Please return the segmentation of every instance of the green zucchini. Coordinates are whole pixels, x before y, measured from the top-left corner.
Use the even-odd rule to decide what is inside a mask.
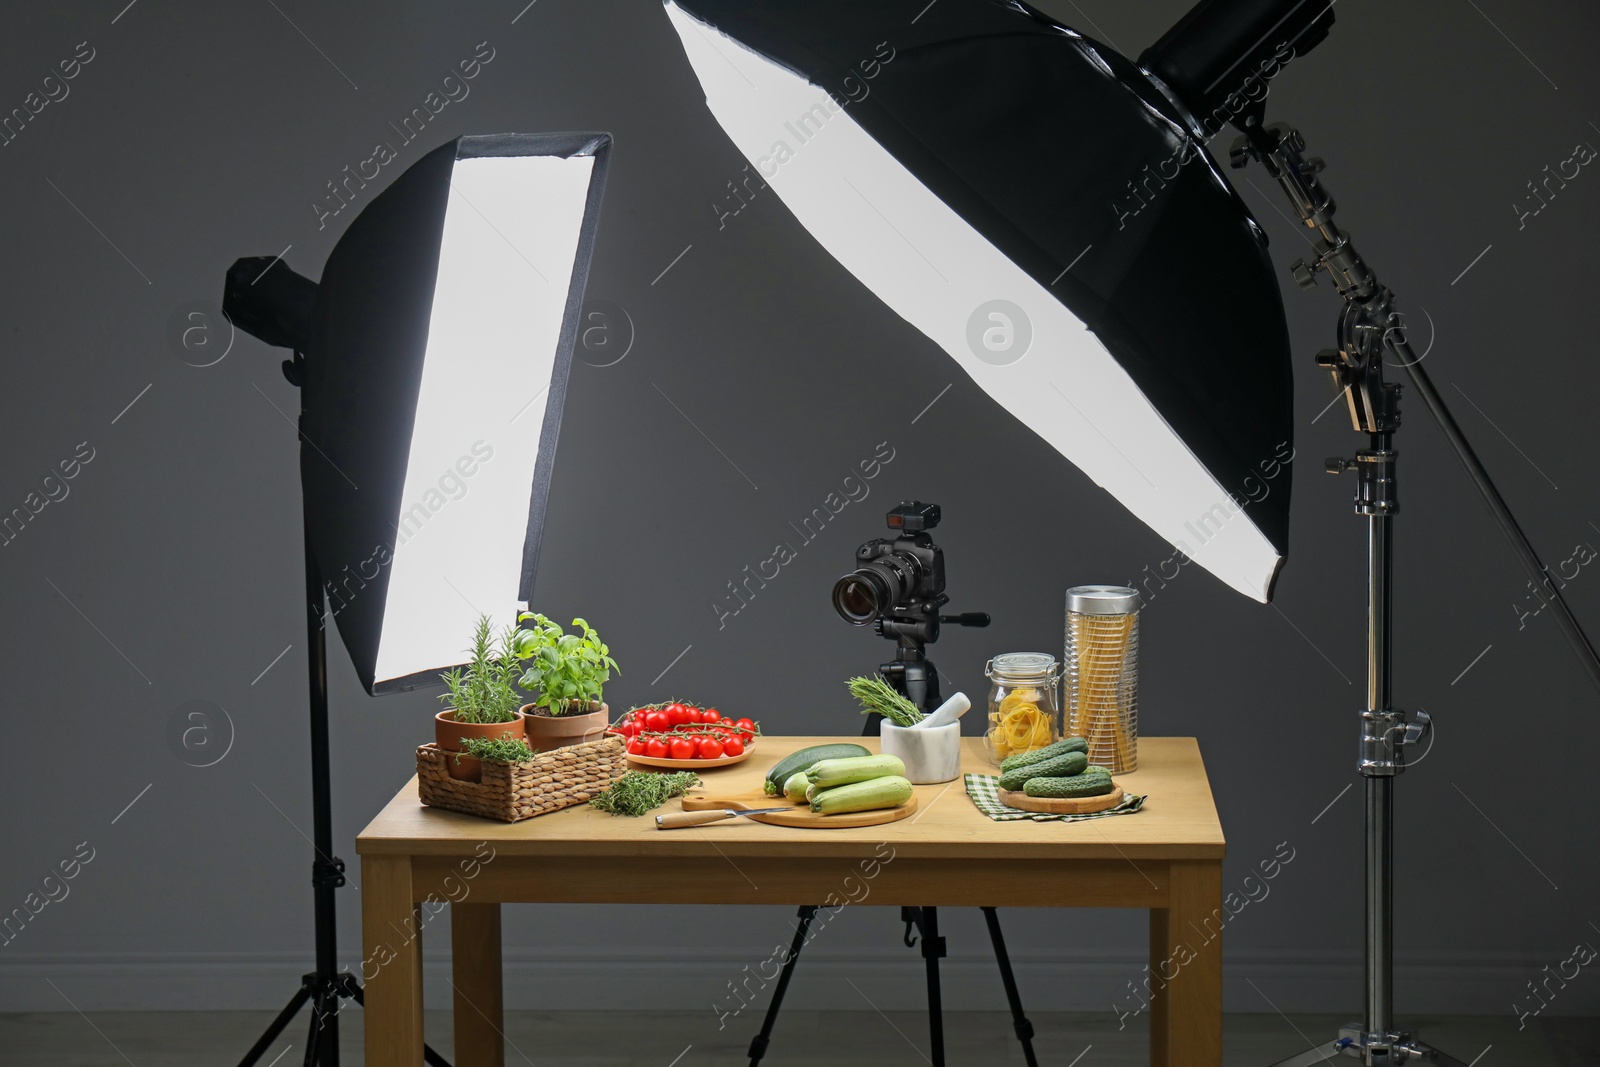
[[[823,789],[890,776],[905,776],[905,765],[899,757],[891,755],[868,755],[826,759],[815,764],[805,772],[812,783]]]
[[[1024,784],[1023,791],[1028,797],[1053,798],[1076,798],[1102,796],[1112,791],[1113,783],[1110,772],[1101,767],[1095,767],[1084,773],[1068,777],[1037,777],[1030,779]]]
[[[888,775],[820,790],[811,800],[811,812],[826,815],[900,807],[913,796],[913,786],[904,776]]]
[[[809,781],[803,771],[792,774],[783,786],[783,795],[788,799],[795,802],[799,802],[806,799],[806,793]]]
[[[1068,737],[1042,748],[1035,749],[1008,757],[999,764],[1003,772],[1061,756],[1069,752],[1088,752],[1088,742],[1082,737]]]
[[[1064,778],[1081,774],[1089,764],[1086,752],[1069,751],[1050,759],[1036,762],[1002,772],[1000,779],[1000,788],[1009,790],[1021,789],[1028,780],[1039,778]]]
[[[767,772],[764,783],[764,791],[767,796],[778,796],[783,794],[786,783],[795,773],[804,772],[823,759],[870,755],[870,751],[861,745],[850,743],[831,743],[803,748],[782,759]]]

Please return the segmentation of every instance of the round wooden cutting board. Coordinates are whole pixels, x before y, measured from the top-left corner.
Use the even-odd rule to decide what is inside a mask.
[[[1082,814],[1103,811],[1116,806],[1124,800],[1124,790],[1115,783],[1111,792],[1101,796],[1078,798],[1041,798],[1029,797],[1023,791],[998,790],[998,797],[1001,803],[1009,807],[1047,814]]]
[[[817,814],[810,811],[809,805],[803,802],[794,806],[793,810],[752,816],[735,820],[739,822],[756,821],[773,825],[818,829],[837,829],[877,825],[901,820],[914,813],[919,803],[914,796],[900,807],[830,815]],[[746,810],[775,807],[788,803],[781,797],[770,797],[760,792],[728,796],[687,795],[682,800],[682,810],[689,811],[720,809]]]

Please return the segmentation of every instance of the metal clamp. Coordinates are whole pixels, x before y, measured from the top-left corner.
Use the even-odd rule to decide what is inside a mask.
[[[1404,772],[1406,763],[1405,748],[1421,742],[1431,731],[1431,717],[1425,710],[1417,709],[1408,720],[1407,712],[1397,709],[1379,711],[1367,710],[1361,713],[1362,730],[1358,766],[1359,773],[1367,777],[1391,777]]]
[[[313,863],[312,883],[315,887],[328,886],[338,888],[346,885],[345,865],[344,860],[335,857],[330,860],[319,857]]]
[[[1325,471],[1334,474],[1353,471],[1358,475],[1354,510],[1361,515],[1391,515],[1397,513],[1399,507],[1396,462],[1399,453],[1391,449],[1372,449],[1359,451],[1353,458],[1331,457],[1325,461]]]

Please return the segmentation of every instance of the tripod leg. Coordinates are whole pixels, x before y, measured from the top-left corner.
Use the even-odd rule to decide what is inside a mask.
[[[1411,1058],[1421,1061],[1433,1067],[1470,1067],[1465,1062],[1431,1047],[1420,1041],[1412,1039],[1403,1043],[1401,1047],[1405,1048]]]
[[[321,1025],[322,1021],[321,1014],[317,1007],[314,1003],[303,1063],[305,1067],[320,1067],[320,1057],[322,1050],[323,1033]]]
[[[1348,1062],[1342,1055],[1342,1046],[1336,1042],[1328,1042],[1279,1062],[1272,1067],[1314,1067],[1319,1064]]]
[[[433,1067],[451,1067],[450,1063],[445,1059],[429,1045],[424,1044],[423,1049],[425,1062]],[[360,985],[351,976],[345,995],[354,1000],[358,1004],[364,1004],[363,993]]]
[[[944,1047],[942,1021],[942,1005],[938,961],[945,953],[945,940],[938,935],[936,907],[925,907],[920,909],[920,920],[918,924],[922,934],[922,954],[925,960],[928,991],[928,1001],[932,1067],[944,1067]]]
[[[1004,941],[996,909],[992,907],[982,907],[982,911],[985,917],[1012,1017],[1016,1034],[1021,1044],[1028,1067],[1038,1067],[1032,1044],[1034,1030],[1024,1012]]]
[[[757,1067],[767,1050],[775,1022],[810,925],[817,911],[817,906],[800,906],[798,913],[799,923],[788,955],[783,965],[759,1033],[752,1041],[749,1049],[750,1067]]]
[[[309,986],[302,985],[256,1043],[251,1047],[237,1067],[253,1067],[265,1053],[311,996]]]

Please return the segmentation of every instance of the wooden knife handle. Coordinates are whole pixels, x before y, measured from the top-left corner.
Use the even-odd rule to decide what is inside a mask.
[[[738,817],[725,810],[718,810],[690,811],[660,815],[655,818],[658,829],[668,829],[695,826],[722,821]]]

